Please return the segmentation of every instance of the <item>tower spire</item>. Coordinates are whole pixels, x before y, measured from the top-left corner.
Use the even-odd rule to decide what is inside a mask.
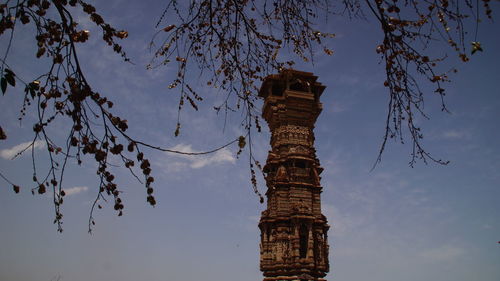
[[[319,176],[323,170],[316,156],[313,131],[315,122],[322,109],[319,99],[325,88],[312,73],[290,70],[284,70],[278,74],[266,76],[258,95],[264,99],[262,116],[268,123],[271,133],[271,147],[264,170],[267,188],[267,209],[262,212],[259,227],[261,231],[260,268],[264,276],[264,281],[326,281],[324,278],[329,270],[327,232],[329,228],[326,217],[321,213],[320,195],[322,190]]]

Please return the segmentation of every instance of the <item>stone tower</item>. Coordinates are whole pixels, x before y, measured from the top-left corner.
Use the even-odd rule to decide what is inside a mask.
[[[271,133],[271,147],[264,170],[267,188],[267,209],[262,212],[259,227],[261,231],[260,268],[264,276],[264,281],[325,281],[324,277],[329,270],[327,232],[329,228],[326,217],[321,213],[320,195],[322,190],[319,176],[323,170],[316,156],[313,128],[316,120],[322,109],[319,99],[325,88],[312,73],[289,70],[284,70],[279,74],[267,76],[259,92],[259,96],[264,98],[263,117],[268,123]]]

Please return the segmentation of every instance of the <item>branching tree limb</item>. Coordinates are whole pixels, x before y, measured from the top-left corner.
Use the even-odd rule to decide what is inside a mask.
[[[166,65],[177,64],[176,76],[171,79],[170,88],[179,92],[179,111],[175,135],[180,134],[180,112],[187,101],[196,111],[205,94],[196,92],[189,70],[197,69],[207,85],[225,92],[226,98],[214,109],[218,112],[241,111],[244,117],[241,122],[247,134],[213,150],[199,153],[186,153],[167,149],[141,141],[128,134],[127,119],[112,113],[113,102],[93,89],[87,80],[78,55],[78,46],[87,42],[90,32],[81,28],[74,16],[75,9],[81,9],[102,32],[102,40],[127,62],[130,62],[119,41],[128,37],[127,31],[115,29],[98,14],[95,7],[82,0],[8,0],[0,4],[0,36],[8,36],[8,44],[0,62],[0,88],[5,95],[9,87],[24,85],[24,103],[20,111],[22,121],[27,112],[36,114],[36,121],[33,127],[33,140],[30,147],[33,161],[33,193],[45,194],[47,187],[52,189],[56,224],[62,232],[61,204],[64,200],[63,178],[66,166],[73,162],[81,165],[84,154],[91,155],[97,164],[97,174],[100,182],[89,218],[89,232],[94,224],[93,212],[102,200],[113,200],[115,210],[121,216],[124,205],[114,175],[110,170],[110,159],[116,158],[145,186],[148,203],[154,206],[156,202],[153,193],[150,163],[141,150],[146,147],[161,151],[191,155],[211,153],[237,142],[241,152],[248,141],[251,179],[255,193],[262,198],[257,188],[255,168],[260,169],[260,163],[253,157],[251,134],[254,129],[261,130],[256,105],[258,86],[265,76],[294,66],[294,59],[282,60],[283,54],[292,53],[300,60],[312,62],[317,48],[330,55],[334,53],[322,41],[335,36],[319,29],[316,21],[326,16],[371,17],[380,25],[381,43],[374,47],[385,67],[385,84],[389,98],[385,130],[376,163],[380,162],[388,140],[410,141],[412,145],[410,160],[411,167],[418,159],[444,164],[448,162],[432,156],[422,145],[423,132],[416,122],[417,118],[425,117],[424,101],[429,94],[440,96],[442,110],[446,112],[444,87],[455,68],[442,71],[443,62],[452,56],[433,57],[431,50],[438,42],[445,42],[464,63],[469,60],[468,51],[467,20],[472,20],[474,35],[471,44],[471,54],[482,50],[477,31],[481,17],[491,18],[492,12],[489,0],[408,0],[404,1],[390,0],[213,0],[165,1],[167,5],[156,26],[160,28],[149,44],[155,55],[148,66],[151,70]],[[19,24],[35,26],[36,58],[50,58],[45,72],[34,79],[23,79],[15,74],[15,67],[7,63],[16,28]],[[40,174],[35,163],[35,141],[45,142],[49,160],[48,173]],[[64,140],[56,140],[48,129],[55,119],[69,121]],[[20,187],[0,173],[1,177],[13,186],[14,191],[18,192]],[[0,140],[9,136],[0,126]],[[134,171],[136,163],[142,174],[139,178]],[[434,93],[426,93],[423,89],[434,87]],[[174,20],[166,22],[166,15],[173,16]]]
[[[7,89],[7,82],[12,87],[16,86],[16,80],[25,86],[25,93],[20,120],[24,118],[28,111],[35,112],[37,121],[33,126],[34,137],[31,143],[24,151],[31,149],[33,180],[35,184],[32,193],[44,194],[48,187],[52,189],[55,217],[54,222],[57,226],[58,231],[63,231],[61,206],[64,201],[63,179],[66,166],[74,160],[79,166],[83,160],[83,155],[92,155],[96,162],[99,184],[89,217],[89,233],[95,223],[93,213],[96,206],[100,208],[100,201],[110,197],[119,216],[121,216],[124,205],[121,195],[121,191],[115,182],[115,176],[110,170],[110,159],[117,158],[146,189],[148,203],[153,206],[157,203],[153,194],[151,169],[150,162],[144,155],[140,148],[146,147],[161,151],[189,155],[198,155],[212,153],[239,141],[239,138],[210,151],[195,153],[176,151],[149,144],[134,138],[127,133],[127,120],[112,113],[113,102],[92,89],[79,62],[78,45],[86,42],[89,37],[89,31],[81,29],[72,15],[71,9],[81,8],[102,31],[102,40],[125,60],[129,61],[121,46],[116,40],[127,38],[127,32],[117,30],[105,22],[93,6],[83,1],[43,1],[30,0],[26,1],[8,1],[0,6],[2,17],[0,24],[0,35],[10,31],[9,48],[12,43],[12,35],[19,20],[23,24],[34,24],[36,29],[37,58],[46,57],[53,59],[45,73],[30,82],[26,82],[15,75],[6,62],[9,47],[1,63],[2,83],[3,94]],[[35,159],[35,142],[41,140],[45,143],[49,160],[47,173],[39,174]],[[70,120],[71,126],[67,127],[66,137],[61,145],[61,140],[54,140],[48,129],[56,119]],[[142,181],[135,173],[133,168],[137,163],[142,173]],[[18,192],[20,188],[2,174],[3,178],[13,186],[14,191]],[[7,138],[6,133],[2,130],[2,139]]]

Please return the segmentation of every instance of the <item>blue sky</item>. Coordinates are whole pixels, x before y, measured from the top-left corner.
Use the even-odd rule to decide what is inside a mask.
[[[326,279],[344,281],[373,280],[495,281],[500,279],[500,163],[500,98],[498,65],[500,54],[499,23],[483,22],[479,35],[485,52],[474,55],[471,62],[462,64],[452,56],[448,66],[459,66],[459,72],[451,77],[446,101],[451,114],[441,112],[438,99],[430,93],[425,108],[431,119],[421,119],[427,149],[435,156],[451,161],[448,166],[418,163],[413,169],[408,166],[410,146],[391,142],[377,168],[371,172],[383,134],[387,95],[383,86],[384,76],[374,49],[381,35],[375,22],[331,17],[324,26],[338,35],[329,44],[336,54],[330,57],[319,52],[314,65],[298,64],[297,69],[314,72],[327,88],[322,97],[324,108],[315,128],[318,156],[325,170],[322,175],[322,208],[332,227],[329,234],[331,271]],[[192,281],[196,280],[247,281],[260,279],[258,218],[265,206],[259,203],[251,188],[246,155],[236,159],[236,146],[205,157],[191,158],[149,151],[155,178],[156,208],[151,208],[145,201],[145,189],[125,171],[116,170],[124,192],[125,216],[117,217],[110,203],[96,213],[96,226],[93,235],[87,234],[87,220],[98,183],[92,161],[68,169],[65,186],[68,195],[63,206],[64,232],[60,235],[53,224],[53,209],[49,196],[31,196],[31,164],[29,154],[9,161],[14,147],[31,139],[30,115],[21,125],[17,121],[19,106],[22,102],[21,89],[10,89],[0,100],[0,120],[9,137],[0,143],[0,170],[22,186],[21,194],[15,194],[8,184],[2,182],[0,192],[0,280],[16,281],[53,280],[87,281],[144,280]],[[182,131],[178,138],[173,135],[176,123],[178,94],[167,89],[175,70],[169,66],[150,72],[145,67],[152,55],[148,51],[148,44],[163,5],[162,1],[150,1],[147,5],[134,1],[108,1],[94,4],[109,23],[129,31],[129,37],[122,43],[135,64],[127,64],[100,42],[98,33],[91,28],[91,41],[79,50],[88,78],[98,91],[109,96],[115,102],[114,111],[127,117],[132,134],[155,144],[187,151],[204,151],[242,135],[240,112],[232,114],[224,130],[224,119],[210,109],[223,97],[200,82],[196,88],[207,97],[197,112],[187,107],[182,113]],[[8,61],[21,77],[35,77],[44,62],[35,62],[29,30],[19,29],[15,36],[15,44]],[[267,126],[264,133],[254,136],[255,156],[264,162],[269,146]],[[64,123],[58,123],[54,129],[55,136],[59,136]],[[35,150],[42,164],[44,159],[44,149]],[[6,44],[4,35],[0,42],[2,54]],[[444,51],[440,47],[431,51],[438,55]],[[265,192],[265,185],[259,180],[260,191]],[[89,22],[81,15],[84,26]]]

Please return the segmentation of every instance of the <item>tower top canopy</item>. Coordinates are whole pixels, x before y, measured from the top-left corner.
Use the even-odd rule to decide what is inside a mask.
[[[259,96],[265,99],[269,96],[284,96],[285,91],[292,91],[313,94],[316,100],[320,97],[326,87],[317,81],[317,76],[313,75],[313,73],[300,71],[289,69],[283,69],[280,73],[267,76],[261,86],[259,92]]]

